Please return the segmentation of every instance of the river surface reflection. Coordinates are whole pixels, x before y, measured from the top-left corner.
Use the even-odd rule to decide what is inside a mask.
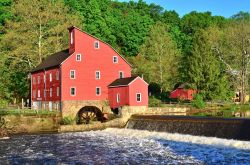
[[[242,141],[229,140],[214,138],[185,135],[143,131],[123,129],[110,128],[102,131],[96,131],[76,133],[70,133],[43,135],[28,135],[14,136],[7,140],[0,140],[0,164],[54,164],[125,164],[210,164],[250,164],[250,142]]]

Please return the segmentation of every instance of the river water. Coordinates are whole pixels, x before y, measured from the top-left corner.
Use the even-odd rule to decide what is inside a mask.
[[[96,131],[76,133],[70,133],[42,135],[26,135],[14,136],[6,140],[0,140],[0,165],[11,164],[45,164],[49,165],[58,164],[112,164],[116,165],[121,164],[185,164],[217,164],[221,165],[240,164],[250,164],[250,142],[244,141],[229,140],[216,138],[166,133],[143,131],[128,129],[122,129],[111,128],[101,131]]]

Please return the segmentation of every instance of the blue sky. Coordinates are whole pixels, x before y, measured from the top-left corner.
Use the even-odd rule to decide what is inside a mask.
[[[229,17],[239,12],[240,11],[250,12],[250,1],[248,0],[143,0],[145,1],[150,4],[150,3],[154,3],[160,5],[166,9],[167,10],[174,10],[181,16],[182,16],[194,10],[200,12],[211,11],[213,15],[220,15],[225,17]],[[119,0],[122,1],[130,1],[128,0]]]

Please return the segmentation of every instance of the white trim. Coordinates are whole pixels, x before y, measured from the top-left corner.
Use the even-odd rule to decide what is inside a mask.
[[[76,71],[74,70],[70,70],[70,79],[71,79],[76,79]],[[71,72],[75,73],[73,75],[75,76],[72,78],[71,76]]]
[[[95,79],[97,80],[101,79],[101,74],[99,70],[97,71],[95,71]],[[100,77],[97,77],[97,73],[99,73],[98,76]]]
[[[100,44],[99,41],[94,41],[94,47],[95,49],[99,49],[100,48]],[[99,47],[96,47],[96,43],[97,45]]]
[[[57,89],[56,94],[57,92],[56,96],[58,97],[60,94],[60,90],[59,92],[60,88],[58,87],[57,86],[56,91]]]
[[[73,33],[73,29],[70,33],[70,38],[71,36],[70,40],[70,43],[73,44],[73,37],[74,39]]]
[[[117,103],[120,103],[120,93],[117,93],[116,98]]]
[[[123,78],[124,78],[124,72],[123,71],[119,71],[119,78]],[[121,73],[122,73],[122,77],[121,77]]]
[[[101,94],[101,87],[96,87],[95,94],[96,92],[96,96],[100,96]],[[97,88],[99,88],[99,94],[97,94]]]
[[[118,63],[118,56],[113,56],[113,63],[116,64]],[[116,58],[116,63],[114,59]]]
[[[50,97],[54,96],[53,95],[53,89],[51,87],[49,91],[50,93]]]
[[[127,85],[129,86],[130,85],[139,78],[140,79],[146,84],[149,85],[148,83],[143,80],[145,79],[143,79],[138,76],[139,77],[137,77]]]
[[[52,74],[51,72],[49,75],[49,79],[51,83],[53,79]]]
[[[79,53],[77,54],[76,55],[76,61],[80,62],[79,61],[81,61],[81,54]],[[78,55],[79,56],[80,57],[78,61],[78,57],[77,59]]]
[[[70,87],[70,96],[76,96],[76,87]],[[72,89],[74,89],[74,95],[72,95],[71,90]]]
[[[141,93],[136,93],[136,100],[137,102],[141,102],[142,100],[142,94]],[[140,96],[140,101],[137,100],[137,95],[139,94]]]
[[[38,90],[37,95],[38,98],[40,98],[40,90]]]

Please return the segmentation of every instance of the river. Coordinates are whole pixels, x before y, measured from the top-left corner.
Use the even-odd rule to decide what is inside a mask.
[[[125,129],[109,128],[101,131],[97,131],[70,133],[34,135],[24,135],[14,136],[6,140],[0,140],[0,165],[11,164],[45,164],[49,165],[58,164],[115,164],[113,165],[122,164],[186,164],[224,164],[228,165],[233,164],[250,164],[250,141],[243,141],[229,140],[210,137],[205,137],[186,135],[154,132]]]

